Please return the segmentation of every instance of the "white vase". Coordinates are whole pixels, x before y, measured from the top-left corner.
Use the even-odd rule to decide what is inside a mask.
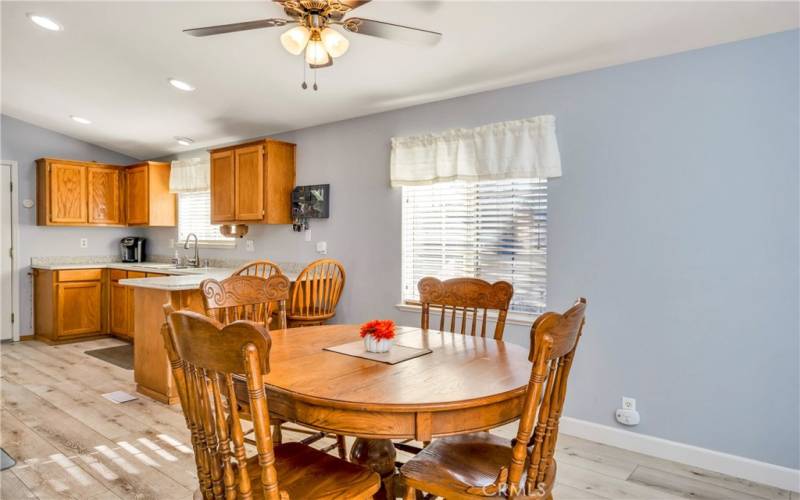
[[[377,339],[370,335],[364,336],[364,341],[365,349],[369,352],[380,353],[384,353],[389,351],[393,343],[393,339]]]

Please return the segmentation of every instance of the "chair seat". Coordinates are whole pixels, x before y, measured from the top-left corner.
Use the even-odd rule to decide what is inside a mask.
[[[508,467],[511,461],[512,451],[510,440],[485,432],[440,438],[435,440],[401,467],[400,471],[403,478],[410,487],[450,499],[479,499],[487,496],[470,494],[466,490],[475,487],[479,488],[492,485],[503,467]],[[524,485],[525,474],[520,484]]]
[[[342,460],[300,443],[288,443],[274,447],[279,488],[288,493],[290,499],[361,499],[370,498],[381,486],[380,478],[376,473],[355,464]],[[248,460],[247,466],[253,488],[253,499],[262,499],[263,495],[259,480],[261,472],[258,462],[259,457],[255,456]]]

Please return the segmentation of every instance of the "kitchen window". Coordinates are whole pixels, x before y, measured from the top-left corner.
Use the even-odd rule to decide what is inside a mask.
[[[547,213],[547,184],[545,179],[517,179],[513,180],[471,182],[458,181],[403,187],[402,230],[402,299],[405,304],[420,300],[416,283],[425,276],[433,276],[443,280],[456,277],[475,277],[491,282],[502,280],[510,282],[515,289],[509,312],[536,314],[543,313],[546,303]]]
[[[210,191],[184,192],[178,194],[178,238],[180,242],[184,241],[189,233],[195,233],[201,245],[208,246],[235,247],[235,239],[222,236],[219,231],[219,225],[210,224]]]

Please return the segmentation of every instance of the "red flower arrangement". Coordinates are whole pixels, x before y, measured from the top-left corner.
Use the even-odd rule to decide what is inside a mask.
[[[395,338],[395,323],[391,320],[372,320],[362,325],[360,329],[360,336],[362,337],[371,336],[377,340],[382,340],[384,339],[389,340]]]

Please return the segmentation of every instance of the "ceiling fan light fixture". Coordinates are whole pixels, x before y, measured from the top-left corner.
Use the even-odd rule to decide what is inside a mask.
[[[330,28],[324,28],[320,34],[323,45],[331,57],[336,58],[345,54],[349,47],[349,40],[338,32]]]
[[[322,42],[318,40],[311,40],[306,47],[305,58],[306,62],[311,65],[320,66],[328,64],[330,61],[330,56],[326,50]]]
[[[311,32],[306,26],[298,26],[284,32],[280,37],[281,44],[288,52],[294,55],[300,55],[306,47],[311,36]]]

